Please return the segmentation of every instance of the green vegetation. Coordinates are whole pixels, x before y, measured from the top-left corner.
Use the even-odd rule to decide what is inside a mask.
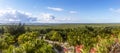
[[[120,24],[70,24],[54,25],[39,25],[41,26],[37,25],[36,26],[21,24],[17,24],[19,25],[5,25],[0,27],[0,52],[5,53],[49,53],[47,52],[51,53],[55,53],[56,51],[53,49],[56,48],[59,50],[62,50],[62,48],[61,44],[54,44],[54,42],[64,43],[68,43],[69,47],[72,46],[83,45],[84,47],[82,48],[83,52],[88,53],[90,52],[91,48],[95,48],[96,49],[96,53],[109,53],[112,49],[111,47],[116,43],[120,43],[119,41],[120,39]],[[53,41],[53,43],[52,44],[46,41],[46,40]]]

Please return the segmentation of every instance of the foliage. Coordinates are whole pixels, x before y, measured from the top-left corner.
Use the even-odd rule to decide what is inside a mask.
[[[92,49],[90,48],[95,48],[97,49],[97,53],[109,53],[110,50],[111,52],[111,46],[116,43],[116,39],[120,40],[120,26],[116,25],[96,25],[98,24],[92,25],[87,24],[89,25],[84,24],[86,25],[76,25],[78,24],[70,25],[61,25],[47,26],[49,27],[45,26],[26,26],[28,27],[26,29],[24,24],[19,24],[17,25],[11,25],[3,27],[0,29],[0,33],[3,33],[0,36],[0,53],[2,49],[2,53],[49,53],[47,52],[51,53],[55,53],[54,49],[53,49],[54,47],[58,49],[58,50],[62,50],[63,49],[60,44],[58,45],[51,44],[44,40],[47,40],[55,42],[64,43],[68,43],[68,45],[73,46],[80,45],[84,45],[83,51],[86,53],[90,53],[88,52]],[[41,37],[45,37],[45,39],[41,39]],[[39,28],[40,27],[42,28]]]
[[[28,41],[31,41],[37,38],[39,34],[40,33],[34,32],[26,32],[26,33],[19,36],[18,39],[18,43],[20,44],[24,43]]]
[[[57,41],[62,42],[63,39],[62,38],[61,34],[59,32],[55,31],[51,31],[47,34],[47,38],[48,38],[53,41]]]
[[[12,36],[8,33],[3,35],[0,37],[0,49],[4,49],[8,48],[10,44],[14,44],[15,40],[14,42],[14,36]]]
[[[24,27],[25,25],[21,23],[17,24],[19,25],[15,24],[17,25],[9,25],[5,27],[7,28],[5,28],[7,33],[10,33],[12,35],[19,35],[25,33],[25,28]]]

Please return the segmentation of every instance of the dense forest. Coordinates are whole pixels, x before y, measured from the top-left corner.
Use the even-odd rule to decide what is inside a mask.
[[[64,53],[70,53],[68,52],[75,53],[112,53],[120,51],[119,40],[120,42],[120,24],[66,24],[44,25],[27,25],[19,23],[20,24],[6,25],[1,25],[0,28],[0,53],[55,53],[59,52]]]

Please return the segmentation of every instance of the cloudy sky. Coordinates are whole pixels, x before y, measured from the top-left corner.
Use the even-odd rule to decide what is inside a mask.
[[[13,23],[17,22],[30,23],[120,23],[120,0],[0,0],[0,23]]]

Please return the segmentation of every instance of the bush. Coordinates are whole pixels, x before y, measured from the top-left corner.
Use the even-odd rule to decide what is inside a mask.
[[[5,27],[7,28],[5,28],[7,33],[10,33],[12,35],[19,35],[25,33],[25,24],[18,23],[20,24],[16,25],[10,25]]]

